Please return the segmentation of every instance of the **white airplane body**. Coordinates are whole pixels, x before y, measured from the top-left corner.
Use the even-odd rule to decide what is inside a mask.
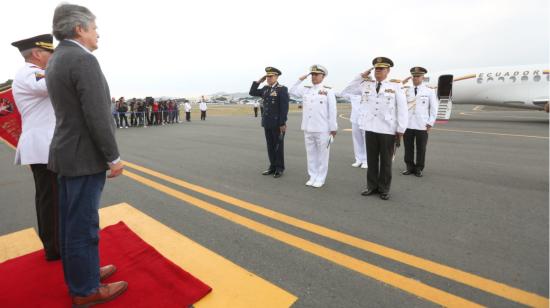
[[[541,64],[539,65],[527,65],[503,67],[493,67],[470,69],[451,70],[432,74],[427,74],[424,82],[430,86],[436,88],[441,101],[449,105],[446,117],[444,112],[440,112],[440,118],[449,118],[452,104],[467,104],[499,106],[548,111],[550,75],[548,65]],[[407,86],[412,85],[409,81]]]

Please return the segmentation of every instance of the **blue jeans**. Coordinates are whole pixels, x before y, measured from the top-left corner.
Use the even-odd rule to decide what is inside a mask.
[[[106,171],[97,174],[73,177],[59,176],[59,206],[60,218],[59,223],[61,255],[65,281],[72,296],[86,296],[95,292],[99,286],[99,253],[98,249],[99,235],[99,218],[98,211],[101,195],[106,179]]]

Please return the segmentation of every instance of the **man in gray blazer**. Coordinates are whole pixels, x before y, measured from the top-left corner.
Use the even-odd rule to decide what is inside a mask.
[[[115,129],[110,108],[111,98],[108,85],[97,60],[92,53],[97,47],[98,35],[96,30],[95,17],[87,8],[78,5],[62,4],[55,9],[53,21],[53,34],[60,42],[48,64],[46,73],[48,77],[46,81],[56,118],[56,126],[50,147],[48,168],[58,174],[59,189],[60,235],[61,254],[65,280],[72,298],[73,306],[87,306],[111,300],[115,298],[127,289],[127,282],[122,281],[106,284],[99,284],[101,280],[112,274],[117,269],[112,265],[99,268],[98,242],[99,222],[98,208],[106,177],[106,171],[110,169],[109,178],[122,174],[123,167],[115,138]]]

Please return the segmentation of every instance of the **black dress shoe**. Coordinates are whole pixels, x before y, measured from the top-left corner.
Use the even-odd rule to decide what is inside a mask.
[[[263,170],[262,175],[270,175],[276,172],[275,171],[275,170],[274,170],[269,169],[264,171]]]
[[[283,171],[275,171],[273,175],[274,178],[278,178],[282,176],[283,175]]]
[[[423,172],[420,170],[418,171],[416,171],[415,174],[416,177],[422,177],[423,176]]]
[[[381,193],[380,196],[381,199],[384,200],[388,200],[390,197],[389,193]]]
[[[368,196],[376,193],[379,191],[376,189],[367,189],[363,191],[362,190],[361,195],[366,196]]]
[[[413,171],[409,170],[405,170],[407,171],[403,171],[402,174],[403,175],[408,175],[413,174]]]

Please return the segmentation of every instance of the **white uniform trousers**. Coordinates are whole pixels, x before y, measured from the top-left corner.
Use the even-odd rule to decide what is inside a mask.
[[[308,174],[315,184],[316,183],[324,184],[328,172],[328,168],[330,148],[326,148],[329,144],[330,132],[304,132],[306,150],[308,167]]]
[[[365,137],[365,131],[360,129],[358,124],[352,122],[352,135],[355,161],[363,164],[367,164],[366,146]]]

